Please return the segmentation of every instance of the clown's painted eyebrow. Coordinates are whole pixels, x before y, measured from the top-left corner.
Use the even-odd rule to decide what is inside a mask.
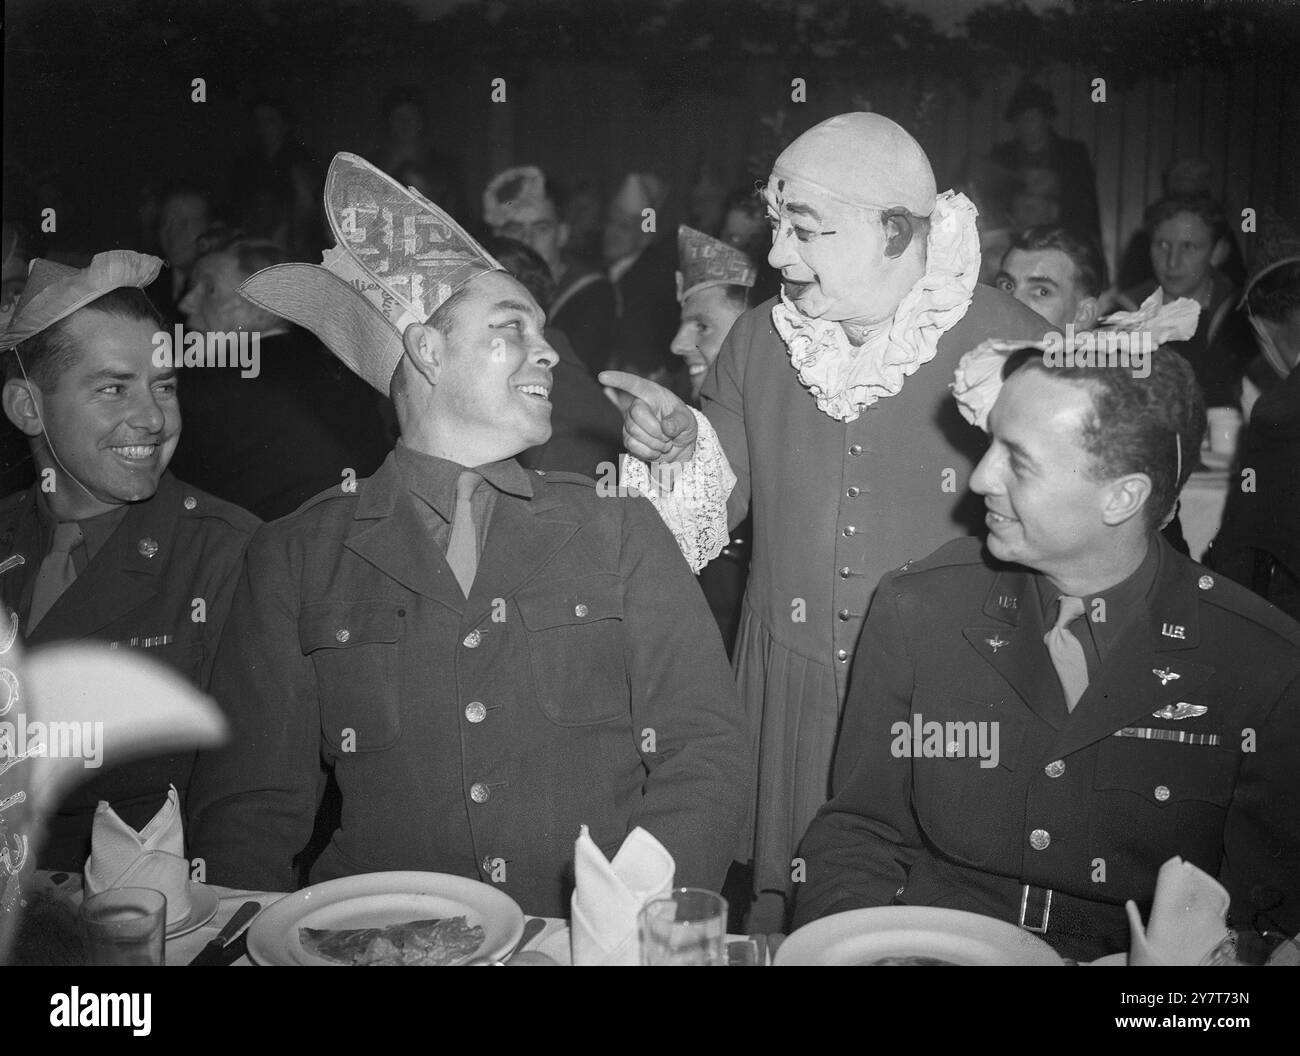
[[[816,222],[821,222],[822,218],[818,211],[810,205],[793,201],[786,201],[785,206],[786,210],[792,213],[806,217]]]

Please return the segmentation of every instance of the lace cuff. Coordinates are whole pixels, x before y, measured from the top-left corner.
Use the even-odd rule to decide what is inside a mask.
[[[729,464],[716,433],[706,416],[692,408],[697,424],[697,439],[693,458],[687,462],[662,464],[658,469],[666,487],[662,491],[648,464],[630,455],[622,455],[621,489],[633,489],[650,500],[673,535],[693,572],[697,573],[727,545],[729,538],[727,519],[727,500],[737,480]]]

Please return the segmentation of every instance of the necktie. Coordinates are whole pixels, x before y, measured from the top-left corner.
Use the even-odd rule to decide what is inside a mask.
[[[468,597],[476,572],[478,559],[476,526],[473,518],[472,497],[483,478],[471,471],[463,471],[457,480],[457,498],[452,521],[452,529],[446,554],[447,560],[456,576],[464,594]]]
[[[1073,620],[1083,615],[1085,608],[1082,598],[1063,595],[1059,597],[1059,610],[1055,626],[1043,637],[1064,692],[1068,710],[1072,712],[1088,685],[1089,680],[1086,660],[1082,644],[1067,627]]]
[[[76,572],[72,552],[82,541],[82,532],[78,522],[58,522],[54,528],[52,548],[43,560],[37,574],[29,611],[27,628],[30,633],[76,577]]]

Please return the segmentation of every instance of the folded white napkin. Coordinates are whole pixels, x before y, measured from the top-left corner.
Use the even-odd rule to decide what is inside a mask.
[[[142,887],[160,891],[167,899],[167,925],[171,926],[187,918],[191,911],[189,864],[185,856],[181,812],[177,790],[171,786],[167,802],[139,833],[125,823],[105,800],[98,804],[92,828],[92,853],[84,869],[84,891],[87,897],[115,888]]]
[[[1230,903],[1230,895],[1215,879],[1194,865],[1176,856],[1164,863],[1159,872],[1151,913],[1145,929],[1135,904],[1131,901],[1125,903],[1131,929],[1131,944],[1128,959],[1129,966],[1172,965],[1199,965],[1231,934],[1225,922]]]
[[[588,827],[583,825],[575,845],[575,889],[571,899],[572,964],[581,966],[600,965],[636,966],[639,962],[637,915],[646,903],[669,894],[673,887],[675,863],[670,853],[653,835],[639,827],[628,834],[612,862],[608,861],[589,835]]]

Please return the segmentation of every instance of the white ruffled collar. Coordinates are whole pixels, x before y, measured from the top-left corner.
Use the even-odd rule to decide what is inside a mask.
[[[963,317],[969,306],[980,268],[980,247],[975,222],[977,210],[964,195],[950,191],[938,196],[928,236],[926,271],[900,303],[891,323],[871,334],[862,346],[853,347],[840,323],[805,317],[781,292],[781,300],[772,308],[772,322],[786,345],[793,367],[823,413],[838,421],[851,422],[876,401],[901,391],[905,379],[936,356],[939,339]]]

